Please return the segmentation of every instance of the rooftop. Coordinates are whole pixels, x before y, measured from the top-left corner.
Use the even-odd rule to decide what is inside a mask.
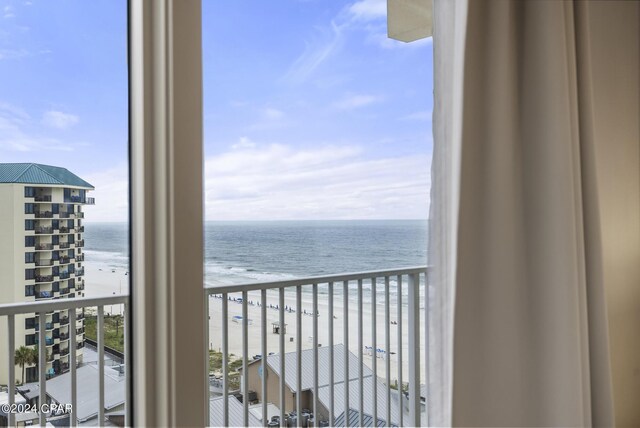
[[[39,164],[33,163],[0,163],[0,183],[17,183],[32,184],[55,185],[61,185],[81,187],[94,190],[94,186],[82,179],[65,168]]]

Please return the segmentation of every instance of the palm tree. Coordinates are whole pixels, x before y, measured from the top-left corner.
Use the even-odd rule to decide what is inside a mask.
[[[28,364],[35,365],[36,369],[36,371],[38,371],[39,361],[39,350],[38,346],[33,348],[29,348],[30,360],[29,358]],[[44,363],[46,367],[46,362],[50,359],[52,354],[50,350],[46,349],[45,354],[45,361]]]
[[[22,371],[21,381],[23,385],[25,382],[25,365],[32,364],[32,348],[28,348],[24,346],[22,346],[15,350],[15,363],[21,367]]]

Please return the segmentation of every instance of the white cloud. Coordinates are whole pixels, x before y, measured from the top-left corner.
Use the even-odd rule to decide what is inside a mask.
[[[7,60],[23,58],[29,56],[30,56],[30,54],[27,50],[23,49],[0,49],[0,60]]]
[[[79,119],[77,115],[66,113],[59,111],[51,110],[44,113],[42,121],[45,125],[59,129],[67,129],[78,123]]]
[[[6,19],[15,17],[13,6],[7,5],[3,8],[4,18]]]
[[[129,208],[128,199],[129,184],[128,177],[128,166],[125,162],[110,168],[90,174],[82,175],[82,178],[94,186],[95,190],[91,192],[90,196],[95,197],[96,203],[92,206],[87,206],[83,208],[86,213],[86,218],[88,222],[117,221],[127,221]]]
[[[431,121],[433,112],[429,110],[424,110],[420,111],[417,111],[400,118],[401,120],[416,121]]]
[[[397,218],[426,218],[428,211],[429,170],[430,160],[426,154],[412,156],[375,159],[367,159],[358,147],[325,146],[311,149],[296,149],[283,145],[274,144],[232,151],[208,158],[205,163],[206,216],[207,220],[266,220],[289,219],[374,219]]]
[[[273,108],[267,108],[263,110],[263,116],[267,119],[274,120],[278,120],[283,118],[285,113],[281,111]]]
[[[256,144],[246,137],[240,137],[238,142],[232,145],[231,148],[235,150],[251,148],[255,148]]]
[[[371,95],[363,94],[354,94],[346,97],[335,103],[334,102],[334,107],[343,110],[349,110],[366,106],[381,100],[381,97]]]
[[[386,18],[387,12],[386,0],[360,0],[351,5],[348,10],[353,19],[366,21]]]
[[[314,72],[318,68],[328,59],[335,54],[343,44],[342,30],[341,26],[332,21],[330,26],[326,28],[317,28],[316,39],[306,43],[305,48],[301,55],[296,59],[285,74],[282,79],[287,82],[298,84],[307,80]]]
[[[72,151],[72,146],[68,144],[47,136],[43,137],[36,134],[33,130],[34,124],[31,118],[23,109],[4,102],[0,102],[0,149],[15,152],[39,152],[52,150],[59,151]]]

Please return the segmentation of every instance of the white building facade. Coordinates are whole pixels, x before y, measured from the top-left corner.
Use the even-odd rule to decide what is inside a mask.
[[[82,205],[94,203],[94,199],[87,197],[88,191],[93,190],[93,186],[64,168],[30,163],[0,164],[0,304],[80,297],[84,296],[84,230]],[[69,337],[69,314],[67,310],[47,313],[46,321],[46,342],[47,356],[46,369],[47,379],[69,370],[70,340],[77,340],[77,363],[82,362],[82,349],[84,345],[84,313],[79,309],[76,314],[77,334],[75,338]],[[15,349],[23,346],[38,348],[38,320],[34,313],[26,316],[15,316]],[[7,343],[3,339],[0,343],[0,384],[8,384],[8,360]],[[26,365],[24,380],[22,367],[16,366],[16,381],[21,383],[38,381],[38,371],[36,365]],[[7,337],[7,320],[3,317],[0,321],[0,337]]]

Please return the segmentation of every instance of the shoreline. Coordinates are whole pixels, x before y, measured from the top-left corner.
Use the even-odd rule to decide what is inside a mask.
[[[89,260],[85,265],[85,297],[109,296],[126,293],[129,282],[128,269],[110,266],[106,263]],[[390,334],[391,342],[388,347],[385,341],[385,302],[376,300],[375,304],[376,320],[376,347],[391,352],[390,361],[392,382],[397,378],[398,360],[397,347],[398,325],[390,324]],[[222,338],[222,300],[212,295],[209,299],[209,349],[220,350]],[[242,325],[232,321],[233,317],[242,315],[242,303],[230,301],[228,305],[228,325],[229,353],[239,356],[242,352]],[[313,349],[313,323],[311,294],[307,291],[302,292],[302,309],[310,314],[302,316],[302,349]],[[336,284],[334,290],[334,313],[333,328],[335,344],[344,343],[344,323],[342,286]],[[351,298],[355,293],[350,289],[348,329],[349,350],[358,356],[358,326],[359,316],[357,302]],[[328,293],[318,293],[318,343],[324,346],[328,346]],[[363,346],[372,346],[372,302],[367,300],[366,292],[363,298],[362,325]],[[279,310],[268,308],[266,329],[267,352],[279,353],[279,336],[272,333],[271,323],[279,320]],[[408,311],[403,297],[402,322],[403,382],[408,380]],[[287,326],[285,341],[285,352],[296,351],[296,312],[285,312],[285,322]],[[253,321],[248,327],[249,338],[262,338],[261,313],[261,305],[248,305],[248,318]],[[261,354],[262,339],[249,341],[249,357]],[[395,297],[390,296],[390,323],[397,320],[397,307]],[[385,378],[386,358],[377,358],[377,375]],[[285,296],[285,306],[296,308],[296,293],[287,292]],[[276,306],[279,302],[279,294],[275,291],[268,291],[267,296],[267,303]],[[106,305],[105,313],[122,314],[123,305]],[[247,300],[260,301],[262,295],[258,292],[247,292]],[[363,363],[372,368],[374,358],[363,351]],[[420,309],[421,325],[424,326],[424,309]],[[424,370],[421,370],[421,382],[425,379]],[[385,285],[378,283],[378,289],[383,290]],[[424,334],[421,334],[421,342],[424,347]],[[231,295],[240,297],[239,293]],[[421,369],[425,364],[421,361]]]

